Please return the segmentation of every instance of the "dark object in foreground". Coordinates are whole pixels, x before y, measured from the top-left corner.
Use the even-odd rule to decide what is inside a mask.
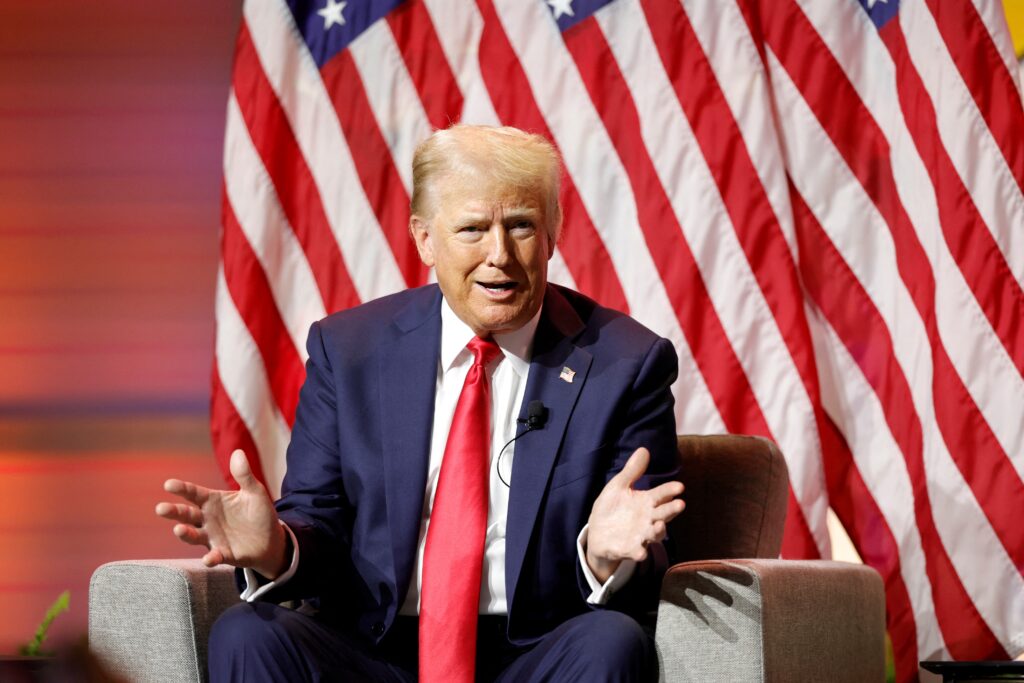
[[[13,656],[0,656],[0,680],[17,683],[42,680],[46,670],[53,666],[53,657],[45,657],[18,655]]]
[[[109,671],[89,649],[85,637],[77,642],[58,648],[56,654],[44,656],[0,656],[0,680],[4,683],[124,683],[125,679],[116,676]]]
[[[921,666],[930,672],[942,675],[944,683],[974,682],[983,683],[990,681],[1024,681],[1024,661],[976,661],[972,662],[956,661],[922,661]]]

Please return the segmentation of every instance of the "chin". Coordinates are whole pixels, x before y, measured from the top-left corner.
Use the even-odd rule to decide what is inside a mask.
[[[521,316],[487,316],[478,318],[479,327],[489,333],[500,333],[513,331],[523,325],[528,319]]]

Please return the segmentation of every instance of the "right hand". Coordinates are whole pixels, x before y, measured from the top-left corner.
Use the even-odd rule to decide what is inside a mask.
[[[168,479],[164,484],[164,490],[183,498],[187,503],[159,502],[156,507],[156,515],[176,522],[172,532],[185,543],[204,546],[209,550],[201,560],[209,567],[221,564],[253,569],[269,579],[275,579],[285,570],[288,560],[286,556],[286,533],[279,522],[275,507],[266,489],[252,473],[243,450],[235,450],[230,457],[230,472],[240,487],[238,491],[210,489],[177,479]]]

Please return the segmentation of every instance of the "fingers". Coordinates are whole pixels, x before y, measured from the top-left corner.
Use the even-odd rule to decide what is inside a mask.
[[[157,515],[167,519],[185,523],[197,527],[202,526],[204,519],[200,509],[191,505],[162,502],[157,504],[155,511]]]
[[[642,562],[647,558],[649,551],[649,546],[653,544],[659,543],[667,537],[667,526],[665,522],[661,521],[655,521],[649,526],[628,555],[629,558],[637,562]]]
[[[249,491],[262,488],[262,486],[253,474],[243,450],[237,449],[232,452],[229,463],[230,471],[233,477],[241,489]]]
[[[209,497],[210,490],[204,487],[188,482],[176,479],[167,479],[164,484],[164,490],[168,492],[182,497],[198,506],[203,506]]]
[[[173,532],[180,540],[191,545],[198,545],[209,546],[209,541],[207,533],[201,529],[185,524],[176,524],[173,528]]]
[[[685,508],[685,502],[679,499],[675,499],[661,505],[656,506],[652,511],[652,521],[669,522],[681,513]]]
[[[650,460],[650,453],[646,448],[640,447],[634,451],[621,470],[612,480],[630,489],[636,481],[643,475],[647,468]]]
[[[675,481],[671,481],[649,490],[647,494],[653,501],[655,505],[661,505],[675,499],[683,493],[685,487],[681,482]]]
[[[217,548],[210,548],[209,538],[207,534],[204,530],[185,524],[178,524],[173,527],[173,532],[180,540],[191,545],[204,546],[209,550],[202,556],[202,562],[208,567],[213,567],[226,561],[223,551]]]
[[[212,567],[225,562],[224,554],[218,549],[212,549],[201,558],[206,567]]]

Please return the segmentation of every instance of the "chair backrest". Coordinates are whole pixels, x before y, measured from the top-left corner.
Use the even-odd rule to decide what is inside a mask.
[[[670,524],[669,535],[678,561],[741,558],[773,558],[779,556],[788,500],[788,471],[783,456],[775,444],[765,438],[733,435],[678,436],[678,444],[682,480],[686,487],[683,497],[686,502],[686,510]]]

